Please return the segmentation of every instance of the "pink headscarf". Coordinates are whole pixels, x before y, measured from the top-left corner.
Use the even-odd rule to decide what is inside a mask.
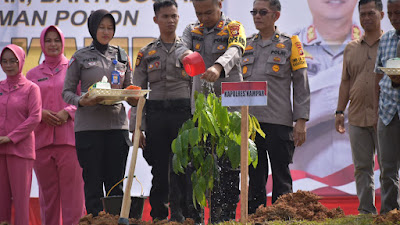
[[[41,32],[40,41],[42,51],[44,54],[45,55],[45,59],[44,64],[48,65],[51,69],[55,68],[61,61],[64,58],[66,58],[63,53],[64,53],[64,47],[65,41],[64,36],[61,30],[57,27],[53,25],[47,27]],[[46,52],[45,51],[44,45],[45,43],[45,37],[48,30],[49,32],[49,28],[51,31],[55,31],[59,34],[61,41],[62,45],[61,49],[61,53],[57,56],[56,57],[48,56]]]
[[[20,47],[14,44],[8,44],[2,51],[0,57],[0,61],[5,50],[8,49],[12,51],[18,60],[19,69],[18,74],[17,74],[13,76],[8,76],[7,74],[7,79],[9,83],[17,83],[19,79],[24,75],[22,75],[22,71],[25,61],[25,54],[24,50]]]

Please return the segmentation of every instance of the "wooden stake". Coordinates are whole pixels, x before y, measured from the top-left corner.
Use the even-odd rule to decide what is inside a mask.
[[[119,224],[129,225],[129,219],[128,221],[131,204],[131,189],[134,176],[135,169],[138,151],[140,135],[140,130],[142,119],[142,113],[145,102],[146,101],[144,97],[140,97],[139,100],[137,107],[137,113],[136,118],[135,131],[133,145],[133,150],[131,158],[131,162],[127,180],[127,182],[124,193],[120,216],[118,223]]]
[[[240,221],[242,224],[246,224],[248,217],[248,161],[248,122],[249,106],[242,106],[241,109],[241,190],[240,194],[241,208],[241,216]]]

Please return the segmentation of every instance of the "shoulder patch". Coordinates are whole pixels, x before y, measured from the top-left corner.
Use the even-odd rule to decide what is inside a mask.
[[[137,56],[136,63],[136,67],[139,66],[143,57],[143,53],[141,52],[139,52]]]
[[[297,35],[293,35],[291,39],[292,43],[291,53],[290,60],[293,72],[294,71],[295,71],[302,68],[307,68],[307,62],[306,64],[305,54],[301,43],[298,36]]]
[[[229,34],[228,44],[228,48],[232,46],[237,46],[241,48],[243,52],[244,52],[246,44],[246,36],[244,30],[244,28],[240,22],[236,21],[231,21],[227,26],[227,27]]]
[[[68,66],[69,68],[76,59],[73,57],[72,57],[69,62]]]

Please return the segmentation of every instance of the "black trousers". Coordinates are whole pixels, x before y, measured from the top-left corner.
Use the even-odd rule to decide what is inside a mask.
[[[182,222],[185,217],[193,218],[189,209],[194,204],[190,204],[192,191],[190,183],[190,173],[176,175],[173,171],[172,166],[172,158],[173,154],[171,148],[171,143],[176,137],[180,128],[184,122],[191,118],[190,103],[190,99],[178,99],[176,100],[148,100],[146,104],[146,147],[143,153],[145,159],[152,168],[151,172],[153,176],[150,194],[150,203],[152,208],[150,214],[154,219],[162,220],[168,218],[168,202],[171,210],[171,220]]]
[[[85,198],[85,202],[87,213],[97,216],[99,212],[103,210],[101,199],[104,195],[103,188],[103,183],[107,194],[110,189],[124,177],[126,162],[130,145],[129,134],[128,130],[106,130],[102,131],[83,131],[75,133],[77,154],[80,165],[83,170],[83,174]],[[123,185],[121,183],[112,190],[110,195],[123,195]]]
[[[293,192],[292,187],[292,179],[289,167],[289,165],[292,161],[294,152],[293,131],[292,127],[281,125],[265,123],[260,123],[261,128],[266,135],[265,139],[257,134],[255,142],[258,150],[258,164],[255,169],[251,164],[249,167],[249,198],[248,210],[249,214],[254,213],[260,204],[266,206],[266,185],[268,177],[268,155],[270,160],[272,173],[273,182],[272,203],[276,201],[278,197],[284,194]]]

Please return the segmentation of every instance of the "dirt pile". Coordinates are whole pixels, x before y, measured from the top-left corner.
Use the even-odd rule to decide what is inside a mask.
[[[376,217],[373,222],[375,223],[373,224],[386,224],[392,222],[390,223],[397,224],[400,220],[400,211],[396,209],[393,210],[385,214],[376,216]]]
[[[107,213],[103,212],[100,212],[98,216],[95,217],[94,218],[92,214],[87,215],[84,217],[80,219],[79,225],[118,225],[119,216],[117,215],[111,215]],[[164,224],[173,225],[182,225],[182,223],[172,222],[167,221],[169,220],[165,220],[154,222],[154,223],[150,221],[148,222],[143,221],[131,218],[129,218],[129,224],[131,225],[135,224],[136,225],[148,225],[153,224],[160,225]],[[192,219],[188,219],[184,221],[183,225],[193,225],[195,224],[193,220]]]
[[[248,222],[253,224],[258,223],[264,223],[265,221],[278,220],[301,220],[318,221],[322,221],[328,218],[337,218],[345,216],[343,210],[339,207],[335,209],[329,209],[322,205],[319,201],[322,198],[317,195],[310,192],[302,191],[297,191],[296,193],[292,193],[280,196],[274,205],[265,207],[261,206],[257,209],[255,214],[249,215]]]

